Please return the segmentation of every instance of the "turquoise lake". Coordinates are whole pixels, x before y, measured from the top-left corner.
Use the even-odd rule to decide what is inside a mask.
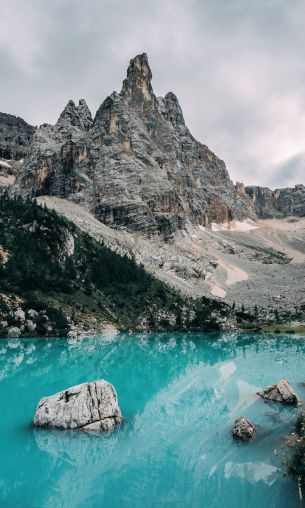
[[[11,508],[70,507],[88,508],[145,507],[286,508],[301,506],[295,481],[284,474],[280,456],[274,451],[280,449],[285,436],[292,431],[296,409],[264,401],[255,396],[257,390],[286,377],[304,400],[305,390],[300,383],[305,382],[305,338],[300,336],[277,336],[257,334],[120,334],[81,340],[51,339],[0,340],[0,458],[0,506]],[[40,398],[77,384],[103,378],[114,384],[124,418],[123,424],[111,433],[89,434],[80,431],[38,430],[31,427],[36,406]],[[245,415],[258,426],[257,436],[251,443],[233,442],[231,431],[235,418]]]

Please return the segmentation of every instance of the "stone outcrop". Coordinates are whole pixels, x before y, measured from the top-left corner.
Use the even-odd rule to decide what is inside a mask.
[[[0,158],[18,160],[24,158],[29,152],[29,148],[32,142],[35,129],[36,128],[30,125],[21,118],[5,113],[0,113]]]
[[[78,107],[70,100],[55,126],[43,125],[35,132],[30,153],[20,171],[13,193],[33,196],[56,195],[80,203],[95,214],[100,221],[115,228],[124,228],[149,235],[160,234],[166,238],[189,223],[207,225],[212,222],[220,222],[233,219],[242,219],[252,214],[252,204],[246,193],[235,188],[229,177],[225,164],[206,146],[195,140],[186,126],[181,108],[175,95],[171,92],[158,99],[154,94],[151,82],[152,74],[145,53],[132,58],[120,93],[114,92],[100,105],[93,122],[85,101],[81,100]]]
[[[246,187],[245,190],[247,194],[250,198],[253,204],[257,218],[282,218],[292,216],[305,217],[305,185],[297,185],[293,188],[287,188],[272,190],[268,188],[254,186]]]
[[[300,403],[300,399],[287,380],[283,379],[276,384],[267,387],[263,390],[256,393],[261,397],[265,399],[278,402],[289,405],[297,405]]]
[[[238,440],[244,441],[248,441],[253,438],[255,433],[255,429],[254,425],[250,423],[248,419],[245,417],[240,417],[235,421],[232,433],[234,438]]]
[[[33,424],[34,426],[64,429],[78,429],[100,431],[104,431],[112,429],[121,422],[122,418],[115,389],[111,384],[104,380],[98,380],[90,383],[85,383],[69,388],[54,395],[47,397],[41,399],[37,407]]]
[[[21,330],[17,327],[9,327],[7,331],[7,338],[19,338],[21,334]]]
[[[3,297],[3,293],[0,296],[0,338],[36,337],[37,336],[64,336],[67,334],[70,324],[64,314],[60,316],[66,321],[66,325],[64,327],[64,321],[60,322],[58,320],[58,316],[59,310],[52,310],[50,313],[50,308],[48,308],[49,316],[46,310],[40,310],[38,313],[35,309],[30,309],[17,298],[11,297],[6,297],[6,303]],[[14,309],[16,310],[10,310],[10,308]],[[21,307],[22,304],[24,308]]]

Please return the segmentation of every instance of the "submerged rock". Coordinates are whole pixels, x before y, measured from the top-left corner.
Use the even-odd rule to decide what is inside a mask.
[[[289,405],[297,405],[300,403],[300,399],[287,380],[283,379],[276,384],[267,387],[262,391],[256,393],[261,397],[265,399],[274,401]]]
[[[255,429],[254,425],[250,423],[248,419],[245,417],[239,417],[235,422],[232,433],[234,438],[243,441],[247,441],[251,439],[254,435],[255,433]]]
[[[51,396],[47,397],[41,399],[37,407],[33,424],[34,426],[67,429],[73,429],[96,430],[102,431],[109,430],[121,422],[122,418],[115,389],[111,384],[104,380],[98,380],[89,383],[85,383],[75,386]]]

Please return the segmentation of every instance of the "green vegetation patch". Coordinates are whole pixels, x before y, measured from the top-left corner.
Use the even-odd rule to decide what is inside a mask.
[[[24,201],[19,197],[12,199],[7,194],[0,196],[0,293],[20,297],[27,307],[37,308],[41,305],[47,305],[55,321],[60,323],[61,330],[65,328],[62,317],[55,313],[60,309],[74,321],[81,320],[87,315],[95,315],[98,319],[113,323],[119,328],[142,329],[169,329],[216,330],[220,328],[219,319],[225,319],[231,312],[228,306],[222,303],[204,298],[197,300],[188,298],[155,277],[129,257],[119,255],[81,231],[72,223],[52,210],[39,206],[36,201],[29,200]]]

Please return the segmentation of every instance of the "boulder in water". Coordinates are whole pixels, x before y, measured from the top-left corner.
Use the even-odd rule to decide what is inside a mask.
[[[33,424],[34,426],[67,429],[78,429],[102,431],[109,430],[113,428],[122,421],[122,417],[115,389],[111,384],[104,380],[98,380],[92,382],[80,384],[67,389],[54,395],[47,397],[41,399],[37,407]]]
[[[245,417],[239,417],[235,422],[232,433],[234,438],[243,441],[247,441],[249,440],[253,437],[255,433],[255,429],[254,425],[250,423],[248,419]]]
[[[261,397],[265,399],[278,402],[289,405],[296,405],[300,404],[300,400],[298,396],[289,383],[286,379],[281,379],[277,384],[271,385],[267,387],[263,390],[256,393]]]

